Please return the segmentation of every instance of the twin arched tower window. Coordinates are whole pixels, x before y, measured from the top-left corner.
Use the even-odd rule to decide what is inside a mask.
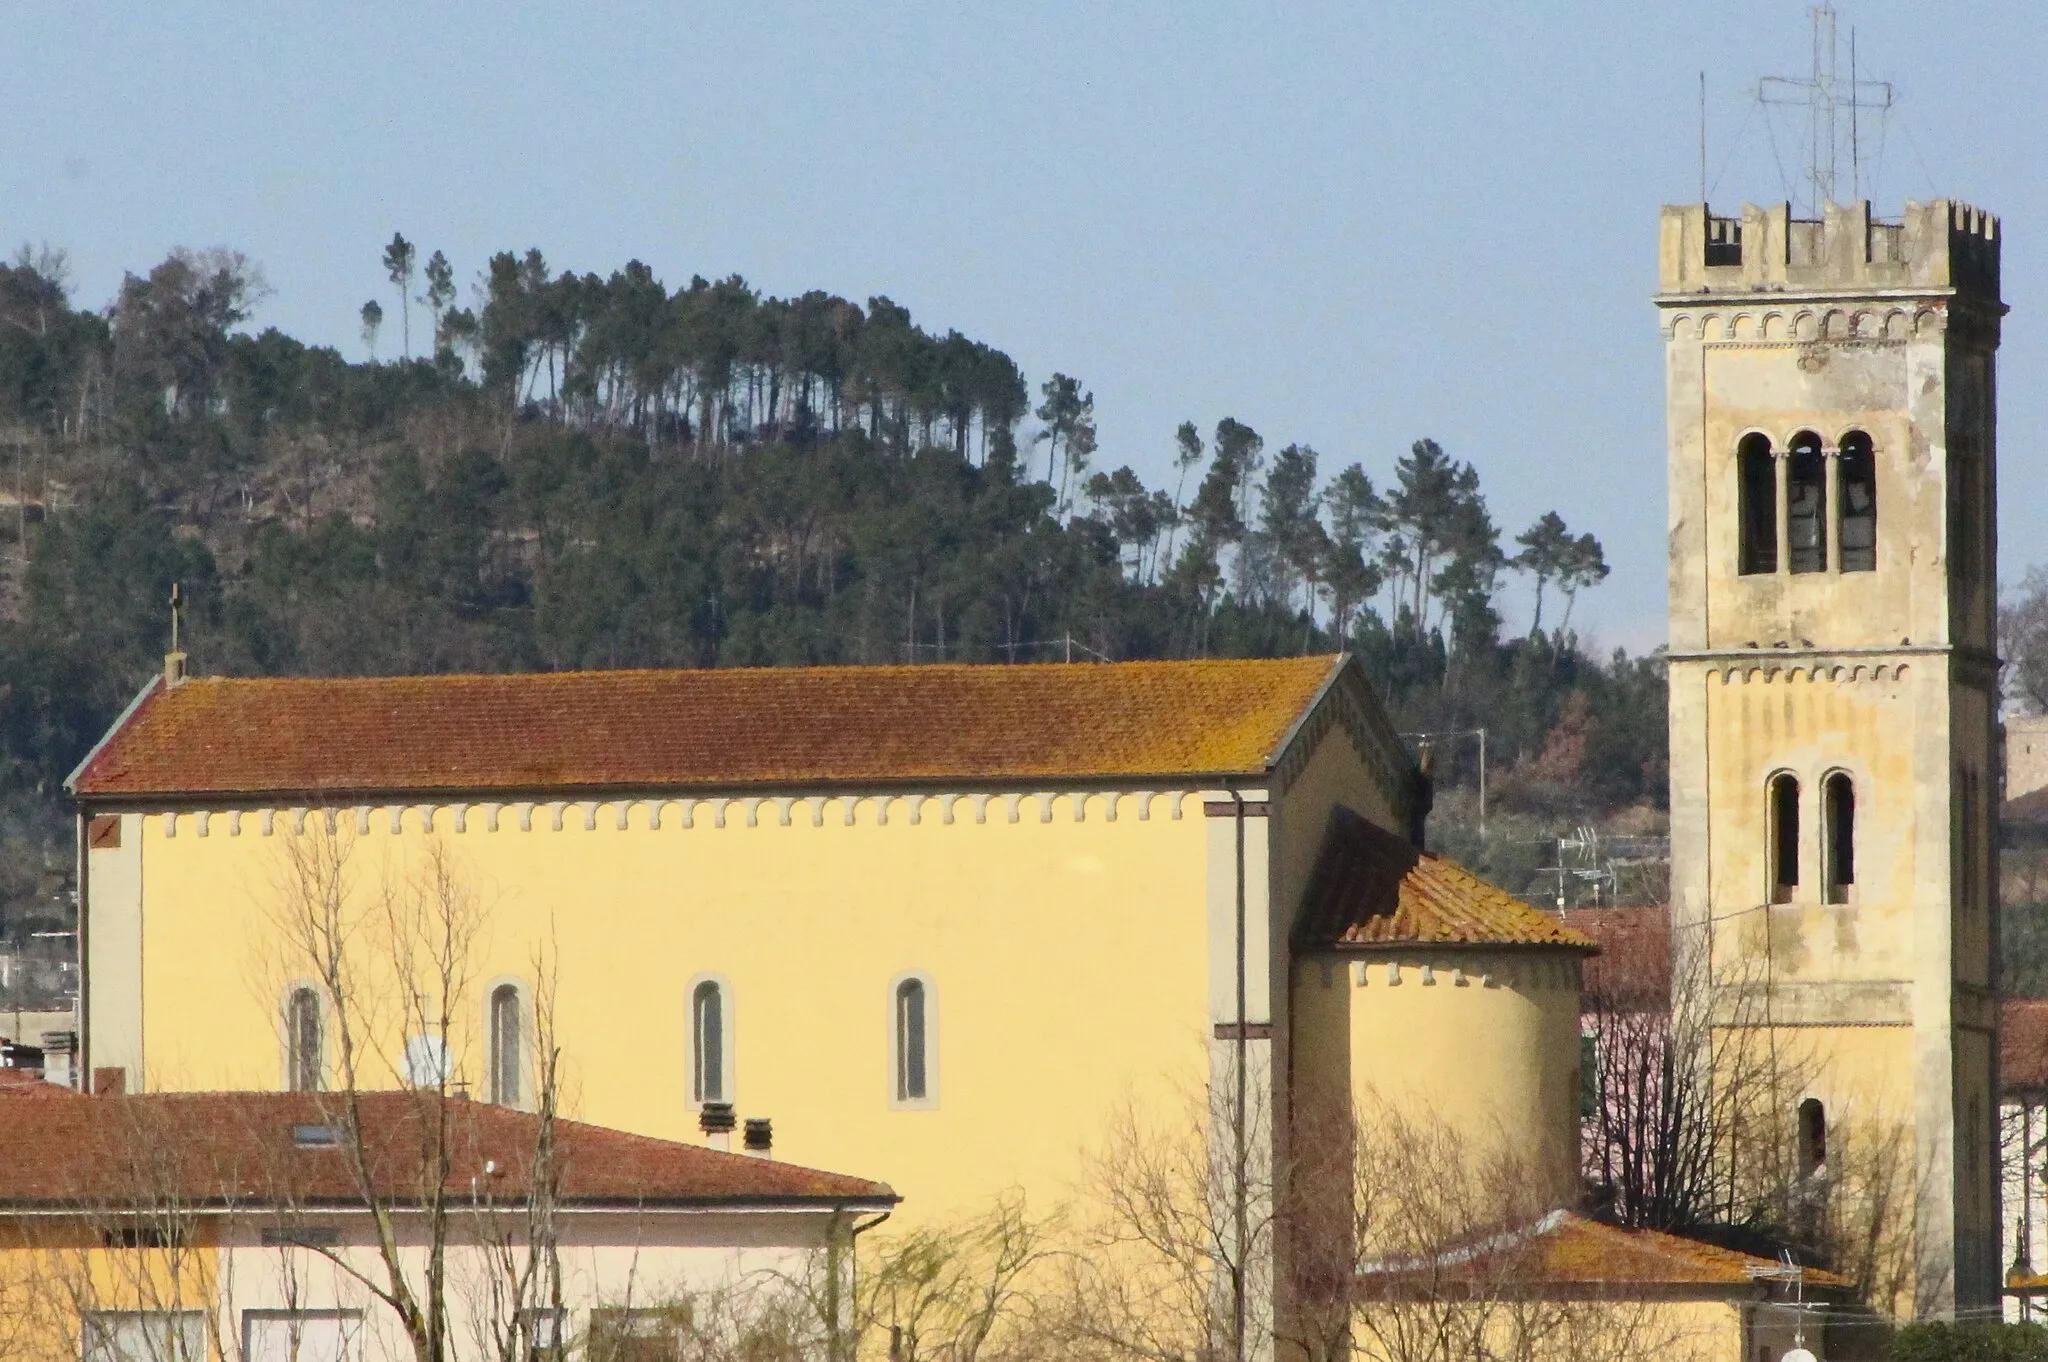
[[[1855,884],[1856,803],[1853,779],[1847,772],[1833,771],[1822,782],[1820,845],[1822,903],[1848,903],[1850,887]],[[1772,777],[1768,787],[1768,858],[1772,903],[1793,903],[1801,883],[1801,789],[1798,777],[1784,771]]]
[[[1868,435],[1860,431],[1845,432],[1835,450],[1827,450],[1817,434],[1807,430],[1792,437],[1785,451],[1775,451],[1768,436],[1755,432],[1744,437],[1737,447],[1739,571],[1746,575],[1774,574],[1780,570],[1781,546],[1786,568],[1793,573],[1825,572],[1830,568],[1830,538],[1835,541],[1839,571],[1872,571],[1876,565],[1876,482],[1874,448]]]

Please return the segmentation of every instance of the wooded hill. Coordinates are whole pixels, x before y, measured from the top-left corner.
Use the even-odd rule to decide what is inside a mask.
[[[1091,393],[1063,373],[1035,384],[991,344],[925,329],[888,298],[764,297],[736,277],[669,288],[637,261],[606,277],[554,272],[537,251],[491,258],[460,308],[453,266],[395,236],[382,259],[392,290],[360,315],[371,363],[248,325],[265,291],[256,269],[230,251],[176,251],[95,311],[69,296],[61,253],[24,251],[0,270],[0,502],[6,569],[0,601],[0,797],[16,866],[51,865],[49,873],[0,872],[13,927],[36,900],[44,917],[70,855],[59,782],[162,660],[174,581],[187,601],[186,643],[201,673],[329,673],[1273,655],[1348,647],[1360,652],[1403,731],[1488,727],[1495,802],[1566,820],[1665,799],[1664,689],[1655,659],[1583,656],[1568,625],[1573,600],[1607,574],[1598,543],[1551,514],[1504,541],[1473,468],[1426,440],[1354,462],[1267,439],[1234,417],[1159,434],[1173,458],[1169,486],[1145,487],[1120,452],[1098,449]],[[1497,595],[1516,572],[1536,582],[1539,618],[1528,636],[1503,637]],[[1443,771],[1452,782],[1470,777],[1470,745],[1447,744]]]

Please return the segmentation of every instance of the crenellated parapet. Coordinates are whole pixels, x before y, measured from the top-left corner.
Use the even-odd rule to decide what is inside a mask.
[[[1867,199],[1848,205],[1829,204],[1820,220],[1793,218],[1789,204],[1745,205],[1737,217],[1717,216],[1707,204],[1668,205],[1663,208],[1660,243],[1660,303],[1668,306],[1698,295],[1797,293],[1819,295],[1887,293],[1952,295],[1999,309],[2001,237],[1996,216],[1953,199],[1907,202],[1901,219],[1890,221],[1874,217]]]

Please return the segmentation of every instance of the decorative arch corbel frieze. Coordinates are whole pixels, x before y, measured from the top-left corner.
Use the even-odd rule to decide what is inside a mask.
[[[288,805],[154,811],[164,836],[173,839],[184,829],[204,838],[220,832],[237,839],[249,828],[262,836],[302,836],[308,833],[402,836],[408,831],[461,836],[496,833],[514,826],[521,833],[607,830],[627,833],[743,828],[825,827],[829,811],[837,805],[845,825],[932,827],[987,823],[1026,824],[1117,822],[1135,808],[1136,821],[1182,820],[1188,799],[1201,800],[1203,789],[1184,789],[853,792],[822,795],[658,796],[566,801],[449,799],[430,802]]]

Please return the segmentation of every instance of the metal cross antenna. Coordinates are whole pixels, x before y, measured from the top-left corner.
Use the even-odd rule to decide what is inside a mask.
[[[1836,201],[1840,157],[1843,149],[1839,115],[1847,114],[1846,141],[1852,181],[1850,200],[1860,199],[1860,113],[1867,110],[1883,114],[1892,108],[1896,95],[1890,82],[1858,79],[1854,30],[1849,35],[1849,78],[1841,79],[1838,65],[1837,12],[1829,0],[1811,6],[1812,38],[1811,72],[1807,78],[1765,77],[1758,84],[1758,100],[1765,105],[1804,106],[1808,112],[1810,213],[1817,218],[1827,203]]]

